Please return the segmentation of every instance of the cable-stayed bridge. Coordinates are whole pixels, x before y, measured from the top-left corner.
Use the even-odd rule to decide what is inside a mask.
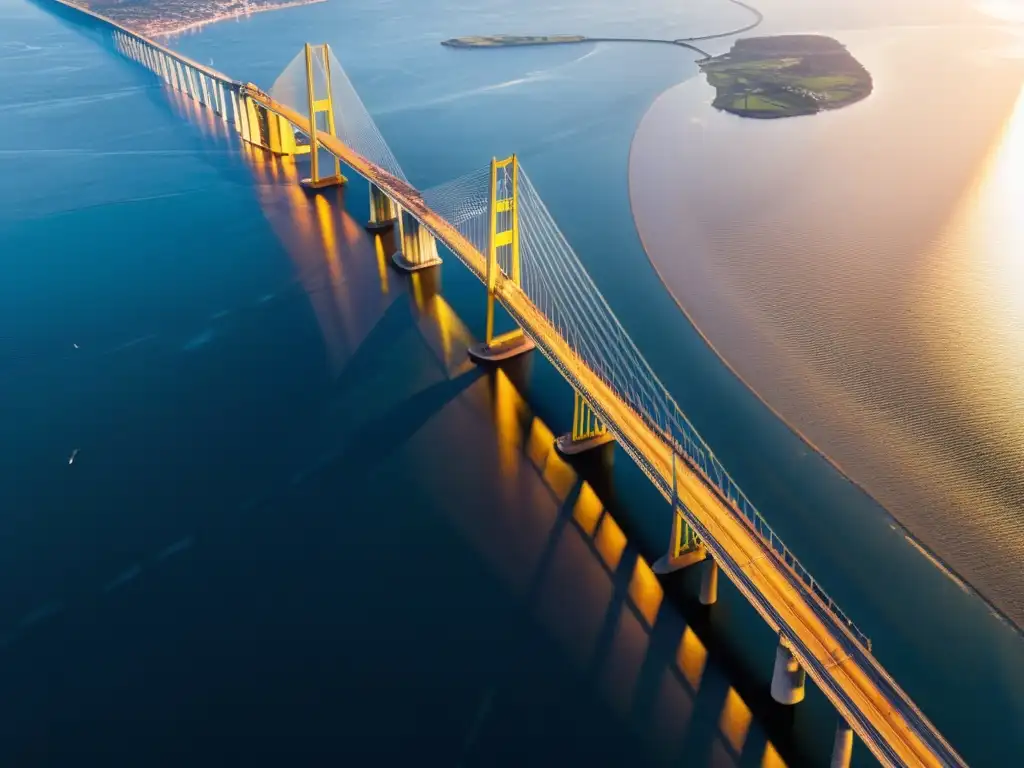
[[[804,699],[804,677],[809,674],[840,714],[831,765],[848,766],[855,732],[885,766],[963,766],[963,760],[871,654],[871,642],[810,575],[739,488],[648,365],[595,286],[515,156],[492,162],[468,174],[423,191],[412,187],[341,66],[326,46],[305,46],[267,92],[206,67],[90,11],[56,0],[63,6],[92,18],[112,39],[117,50],[146,67],[166,83],[231,122],[243,140],[278,155],[309,155],[310,176],[302,182],[311,191],[345,182],[344,169],[369,180],[371,228],[397,227],[399,247],[392,260],[403,270],[431,269],[441,263],[438,242],[485,284],[488,313],[485,341],[469,352],[478,363],[491,364],[538,349],[575,389],[573,429],[557,442],[562,453],[575,454],[615,439],[671,504],[671,531],[668,552],[654,567],[661,574],[702,562],[701,601],[715,601],[719,571],[725,574],[779,636],[771,693],[779,703],[794,704]],[[499,305],[517,324],[511,332],[495,333]]]

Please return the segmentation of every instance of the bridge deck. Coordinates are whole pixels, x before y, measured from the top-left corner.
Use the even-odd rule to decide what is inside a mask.
[[[676,480],[679,496],[689,513],[687,518],[721,568],[772,628],[786,637],[801,665],[883,765],[928,766],[965,765],[959,756],[874,659],[802,585],[750,525],[744,516],[693,466],[676,457]],[[498,279],[497,296],[551,362],[592,402],[611,432],[670,500],[672,483],[672,451],[668,442],[649,422],[619,398],[612,388],[583,362],[519,287],[508,280]],[[483,282],[486,272],[486,258],[449,223],[426,206],[419,192],[358,154],[327,133],[318,130],[319,144],[354,170],[384,190],[434,234]],[[309,135],[309,119],[248,84],[245,88],[253,98]]]

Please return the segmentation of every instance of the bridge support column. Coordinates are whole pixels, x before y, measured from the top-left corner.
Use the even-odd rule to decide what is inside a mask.
[[[393,263],[399,268],[405,271],[410,272],[436,266],[442,263],[437,253],[436,242],[432,234],[422,226],[418,220],[407,211],[401,209],[399,219],[399,249],[392,256]]]
[[[334,173],[324,177],[320,176],[318,131],[317,117],[321,112],[326,115],[327,131],[332,137],[337,136],[333,108],[329,50],[325,43],[317,47],[326,81],[326,98],[316,99],[313,74],[313,46],[307,43],[305,47],[305,54],[310,134],[309,138],[310,144],[311,176],[307,179],[303,179],[301,183],[305,188],[313,190],[345,184],[348,180],[342,175],[340,159],[333,156]]]
[[[707,552],[697,535],[686,522],[679,508],[681,504],[677,490],[676,454],[673,449],[672,458],[672,525],[670,533],[670,540],[667,552],[652,565],[653,572],[659,575],[666,575],[698,563],[707,558]],[[715,585],[717,591],[717,579]]]
[[[193,70],[190,66],[185,65],[185,77],[187,84],[187,91],[192,99],[198,101],[199,97]]]
[[[803,701],[805,694],[805,672],[794,655],[786,640],[781,635],[777,649],[771,686],[771,695],[776,702],[786,705],[793,705]]]
[[[559,453],[565,456],[576,455],[614,441],[614,436],[609,432],[585,399],[578,392],[574,391],[574,408],[573,423],[571,432],[558,437],[555,442],[555,446]]]
[[[202,100],[205,106],[215,108],[210,96],[210,89],[207,77],[203,73],[199,73],[198,75],[200,82],[202,96]]]
[[[471,347],[468,351],[470,358],[479,363],[503,361],[532,350],[535,346],[533,341],[528,338],[521,327],[500,335],[494,334],[495,302],[510,283],[517,291],[521,285],[521,269],[519,247],[518,207],[518,164],[516,155],[501,161],[492,158],[490,186],[490,228],[486,277],[487,291],[487,314],[485,342]],[[507,272],[501,263],[502,259],[510,266]],[[503,258],[499,260],[499,250]]]
[[[261,111],[257,103],[247,96],[244,100],[245,115],[247,120],[248,130],[248,135],[247,140],[251,143],[261,147],[266,148],[264,137],[264,128],[260,121]]]
[[[707,559],[707,553],[703,545],[683,518],[682,514],[678,509],[674,509],[668,551],[652,565],[653,572],[659,575],[666,575],[683,569]]]
[[[702,605],[709,606],[717,602],[718,576],[719,571],[717,563],[712,557],[708,557],[706,565],[702,571],[699,596],[699,600]]]
[[[176,78],[178,90],[184,94],[189,95],[184,73],[182,66],[176,59],[172,59],[173,68],[176,74]]]
[[[242,126],[239,105],[239,95],[237,91],[229,87],[227,91],[227,94],[230,101],[234,127],[237,133],[241,136],[242,134]]]
[[[838,720],[833,749],[830,764],[830,768],[849,768],[851,763],[852,755],[854,734],[852,728],[841,715]]]
[[[248,112],[246,104],[246,98],[243,92],[233,92],[233,104],[238,132],[243,141],[251,143],[249,136],[248,125]]]
[[[225,95],[225,90],[222,82],[217,81],[217,86],[216,84],[219,103],[219,113],[223,122],[227,123],[227,105]]]
[[[398,210],[394,201],[374,183],[370,182],[369,189],[370,215],[366,228],[371,231],[380,231],[392,228],[398,218]]]
[[[164,65],[167,77],[168,84],[175,90],[179,90],[173,60],[168,56],[164,54]]]
[[[162,58],[166,82],[172,89],[177,90],[178,88],[170,58],[166,54],[161,54]]]
[[[277,155],[294,155],[296,149],[295,134],[291,123],[284,118],[267,110],[262,110],[265,116],[265,122],[267,127],[266,148]]]

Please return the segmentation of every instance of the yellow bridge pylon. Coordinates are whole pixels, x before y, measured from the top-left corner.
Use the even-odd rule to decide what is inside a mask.
[[[339,157],[333,156],[333,174],[324,177],[320,176],[319,145],[316,135],[318,129],[317,115],[326,114],[326,131],[333,137],[337,136],[336,131],[332,94],[329,47],[326,43],[314,46],[306,42],[305,47],[306,77],[310,131],[308,148],[293,147],[295,153],[310,153],[311,176],[307,179],[303,179],[302,183],[306,188],[317,189],[344,184],[348,180],[341,174],[341,164]],[[314,65],[315,57],[319,58],[325,77],[326,94],[324,98],[317,98],[314,77]]]
[[[572,428],[571,432],[560,436],[556,441],[556,448],[562,454],[567,456],[581,453],[601,446],[613,441],[614,437],[608,430],[588,402],[578,391],[574,391],[574,407]]]
[[[518,162],[515,154],[503,160],[492,158],[490,180],[489,233],[486,275],[487,307],[485,342],[470,349],[469,355],[479,362],[497,362],[517,356],[534,348],[534,344],[519,326],[503,334],[495,334],[495,302],[505,284],[510,283],[518,288],[522,286],[519,234],[518,199]],[[509,262],[507,273],[502,266],[502,260]]]

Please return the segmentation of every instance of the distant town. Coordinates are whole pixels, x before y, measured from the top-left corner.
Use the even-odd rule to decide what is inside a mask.
[[[139,33],[150,37],[174,35],[204,26],[211,23],[258,13],[322,2],[326,0],[286,0],[278,2],[258,0],[149,0],[70,0],[77,4],[95,11]]]

